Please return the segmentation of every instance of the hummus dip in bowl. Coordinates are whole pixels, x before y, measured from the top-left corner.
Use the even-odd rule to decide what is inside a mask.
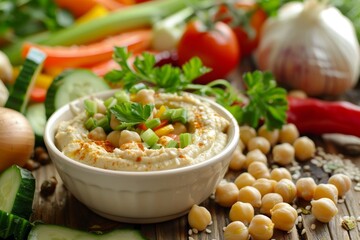
[[[171,134],[159,137],[155,142],[151,140],[154,136],[150,133],[150,141],[143,132],[150,128],[145,127],[140,124],[129,126],[125,124],[115,129],[118,134],[125,133],[117,138],[114,144],[110,137],[115,127],[104,127],[105,131],[100,131],[89,119],[93,118],[101,122],[96,115],[111,117],[117,113],[107,111],[103,115],[90,113],[91,103],[97,103],[97,109],[103,109],[102,105],[109,105],[109,100],[118,90],[112,90],[79,99],[57,110],[47,121],[44,136],[44,140],[50,156],[65,186],[76,198],[90,209],[101,216],[117,221],[133,223],[153,223],[174,219],[187,213],[194,204],[200,204],[210,196],[227,171],[230,160],[239,140],[239,128],[236,120],[226,109],[211,100],[188,93],[170,94],[146,92],[146,96],[151,96],[153,108],[149,109],[142,108],[140,116],[151,110],[151,118],[155,118],[161,108],[172,109],[186,109],[186,122],[180,116],[184,116],[183,112],[171,115],[184,124],[187,130],[186,136],[191,138],[190,142],[186,141],[182,147],[178,140],[176,145],[168,146]],[[130,137],[130,141],[124,140],[129,132],[135,133],[136,137]],[[85,105],[85,99],[90,101]]]

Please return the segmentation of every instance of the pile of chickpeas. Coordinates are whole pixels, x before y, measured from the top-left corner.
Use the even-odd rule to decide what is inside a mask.
[[[311,213],[318,221],[328,223],[338,212],[337,205],[338,197],[343,198],[350,189],[352,183],[350,177],[344,174],[336,174],[330,177],[327,183],[317,184],[312,177],[302,177],[295,180],[287,167],[296,161],[307,161],[313,158],[316,152],[315,143],[310,138],[300,135],[298,130],[294,124],[289,123],[278,129],[269,132],[264,125],[257,129],[247,126],[240,126],[240,142],[232,157],[229,168],[240,174],[232,181],[223,179],[215,190],[214,199],[216,203],[229,209],[229,217],[230,223],[224,227],[224,240],[256,239],[263,240],[271,239],[275,229],[288,232],[294,228],[298,218],[298,211],[294,203],[297,198],[308,201],[311,207]],[[191,228],[202,232],[211,222],[211,214],[206,208],[194,205],[188,215],[188,221]],[[275,168],[269,168],[269,161],[279,166]]]

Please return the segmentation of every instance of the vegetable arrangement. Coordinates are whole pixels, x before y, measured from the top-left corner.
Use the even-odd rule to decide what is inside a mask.
[[[202,5],[189,6],[178,0],[156,1],[138,4],[128,1],[82,0],[81,10],[78,1],[57,0],[58,6],[66,8],[73,16],[59,8],[57,13],[64,17],[53,19],[40,29],[49,29],[36,35],[23,36],[2,49],[6,55],[0,55],[0,79],[4,81],[8,90],[0,90],[0,105],[3,101],[6,108],[0,108],[1,125],[0,136],[6,137],[0,151],[0,180],[9,173],[19,176],[19,168],[12,165],[23,166],[32,153],[35,144],[41,144],[43,131],[47,118],[57,109],[70,101],[82,96],[114,87],[121,87],[129,93],[149,88],[166,92],[188,91],[210,97],[228,109],[236,118],[240,125],[248,125],[257,128],[263,121],[269,130],[281,128],[286,122],[295,124],[302,134],[344,133],[359,136],[358,124],[359,107],[346,102],[328,102],[313,98],[302,99],[290,97],[286,98],[286,90],[277,86],[276,80],[285,87],[300,89],[313,96],[338,95],[352,88],[359,78],[360,53],[354,25],[333,7],[326,6],[316,1],[283,5],[277,15],[270,15],[277,6],[269,7],[265,0],[249,3],[242,2],[215,4],[209,0],[201,1]],[[226,78],[236,68],[243,58],[252,56],[255,52],[258,67],[263,70],[271,70],[273,74],[257,71],[245,74],[242,79],[245,86],[244,97],[230,85]],[[0,223],[4,218],[8,223],[5,238],[14,233],[27,234],[31,227],[28,217],[1,207],[2,200],[0,197]],[[114,112],[127,119],[128,124],[135,123],[144,130],[164,127],[164,121],[133,120],[134,114],[142,116],[151,109],[150,105],[145,109],[135,105],[125,104]],[[68,25],[81,16],[85,18],[90,11],[99,5],[106,8],[106,13],[84,22]],[[31,236],[60,230],[55,226],[40,225],[33,228]],[[159,64],[155,56],[160,51],[172,58],[176,52],[176,59],[170,59],[173,64]],[[23,64],[19,74],[14,77],[8,57],[14,66]],[[20,23],[5,21],[8,35],[10,28],[19,29]],[[87,234],[63,228],[63,232],[71,236],[78,234],[91,238]],[[153,147],[154,134],[149,134],[144,139]],[[139,232],[120,232],[118,237],[134,234],[140,238]],[[30,52],[35,47],[42,51],[33,59]],[[54,18],[55,5],[51,5],[47,14]],[[89,120],[88,127],[92,129],[100,123]],[[293,29],[297,30],[301,36],[290,37]],[[88,109],[90,116],[93,103],[88,102]],[[344,4],[338,6],[344,12],[348,9]],[[336,27],[335,21],[343,23],[340,27]],[[355,22],[357,18],[353,15],[351,20]],[[153,24],[155,18],[162,19]],[[183,144],[189,141],[185,136]],[[57,30],[67,25],[67,29]],[[5,1],[13,4],[18,1]],[[17,149],[13,153],[8,149]],[[5,40],[10,41],[7,34]],[[10,91],[9,99],[6,91]],[[18,13],[24,9],[18,8]]]

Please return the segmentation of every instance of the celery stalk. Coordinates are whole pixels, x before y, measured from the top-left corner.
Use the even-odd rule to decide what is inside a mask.
[[[129,30],[142,27],[151,26],[154,22],[186,7],[186,2],[179,0],[157,0],[131,6],[113,12],[103,17],[78,25],[73,25],[65,29],[52,33],[45,37],[38,39],[29,40],[33,42],[53,46],[59,45],[63,46],[79,44],[84,44],[95,41],[110,35]],[[17,46],[16,48],[10,46],[2,50],[8,55],[11,62],[15,65],[21,63],[21,47]]]

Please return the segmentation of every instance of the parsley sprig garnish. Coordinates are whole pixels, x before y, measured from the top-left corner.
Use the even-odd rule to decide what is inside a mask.
[[[120,120],[120,125],[118,126],[119,130],[122,129],[128,128],[140,123],[145,122],[151,115],[153,111],[154,107],[154,105],[148,104],[144,105],[140,103],[134,102],[123,102],[117,104],[110,108],[110,112],[119,120]]]
[[[167,64],[160,67],[155,65],[156,61],[153,54],[145,52],[140,55],[142,56],[137,56],[134,62],[134,67],[129,66],[128,61],[131,54],[127,52],[126,48],[116,47],[114,51],[114,60],[119,64],[121,69],[114,69],[105,75],[105,79],[111,83],[119,83],[126,91],[130,91],[136,85],[143,84],[158,91],[173,93],[178,93],[182,91],[189,91],[202,96],[208,96],[213,98],[232,113],[240,125],[246,124],[255,128],[259,125],[260,121],[263,120],[269,130],[279,128],[286,122],[286,112],[288,107],[286,97],[286,90],[277,86],[276,82],[271,74],[258,71],[251,73],[246,73],[243,78],[246,86],[246,90],[244,94],[248,101],[240,97],[240,93],[227,81],[222,79],[216,80],[205,85],[191,83],[195,79],[211,70],[204,66],[199,58],[193,58],[181,67],[175,67]]]
[[[133,86],[137,84],[146,82],[148,85],[156,90],[162,90],[166,92],[178,92],[186,90],[187,86],[195,79],[204,74],[210,71],[210,69],[203,66],[201,60],[198,58],[193,58],[186,64],[184,64],[182,68],[174,67],[168,64],[161,67],[155,67],[156,62],[155,57],[150,53],[146,52],[142,53],[141,57],[137,57],[134,62],[134,70],[128,65],[128,60],[131,55],[125,48],[116,47],[114,50],[114,59],[120,66],[122,70],[113,70],[106,74],[105,79],[110,82],[114,82],[116,83],[120,81],[125,89],[129,90]]]

